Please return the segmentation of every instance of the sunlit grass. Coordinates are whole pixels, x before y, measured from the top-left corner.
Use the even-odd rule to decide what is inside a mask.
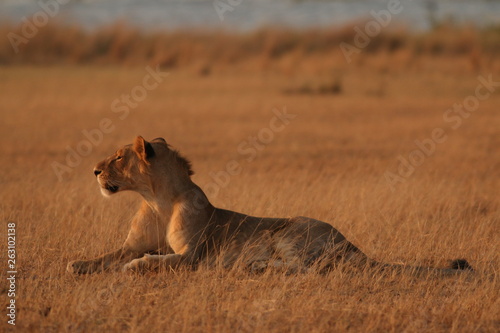
[[[294,84],[286,72],[260,74],[247,71],[228,70],[202,78],[190,69],[175,71],[122,121],[111,111],[111,102],[141,83],[146,71],[141,67],[128,68],[104,67],[0,68],[0,130],[4,135],[0,148],[1,221],[18,223],[18,329],[25,331],[88,331],[281,332],[300,331],[419,332],[424,331],[493,332],[499,329],[499,209],[500,165],[498,124],[500,95],[495,93],[455,131],[449,131],[442,117],[445,110],[474,92],[477,82],[476,73],[463,68],[447,73],[433,68],[462,61],[451,58],[403,71],[390,68],[382,72],[375,63],[342,71],[342,92],[333,95],[287,94],[283,92]],[[303,215],[328,221],[372,258],[382,261],[444,266],[449,258],[467,258],[476,269],[477,274],[450,278],[385,275],[375,272],[334,271],[325,275],[309,273],[290,276],[272,271],[257,276],[236,270],[205,269],[133,276],[116,272],[76,277],[65,272],[67,261],[93,257],[121,246],[140,197],[125,193],[104,200],[92,175],[92,166],[120,146],[131,142],[137,134],[149,139],[161,136],[193,161],[196,181],[203,189],[215,181],[209,173],[223,170],[229,160],[239,160],[243,171],[210,198],[214,205],[258,216],[288,216]],[[448,138],[414,173],[392,191],[383,173],[397,170],[399,154],[406,157],[415,147],[414,140],[427,138],[435,127],[447,128]],[[104,117],[111,119],[116,127],[59,182],[52,168],[52,162],[65,163],[67,146],[75,148],[85,137],[81,131],[96,128]],[[297,115],[251,162],[238,152],[238,146],[270,124],[273,107]],[[291,76],[298,84],[316,77]],[[385,94],[371,93],[382,85]]]

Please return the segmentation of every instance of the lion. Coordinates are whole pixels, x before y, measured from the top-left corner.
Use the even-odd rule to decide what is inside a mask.
[[[71,261],[66,267],[70,273],[85,274],[120,269],[124,271],[143,272],[164,269],[176,269],[181,266],[196,267],[201,263],[218,260],[225,268],[240,263],[252,270],[261,271],[270,267],[278,267],[290,272],[304,271],[314,266],[322,269],[330,269],[340,263],[351,263],[358,267],[396,267],[403,268],[407,266],[383,264],[371,259],[328,223],[307,217],[277,218],[261,218],[214,207],[202,190],[190,179],[193,174],[191,163],[162,138],[157,138],[149,142],[139,135],[133,143],[118,149],[115,153],[96,165],[93,171],[103,195],[108,196],[124,191],[135,191],[143,197],[142,204],[132,221],[130,230],[122,246],[117,250],[90,260]],[[444,273],[453,273],[473,269],[465,259],[453,260],[451,266],[446,268],[411,267],[411,271],[435,270]]]

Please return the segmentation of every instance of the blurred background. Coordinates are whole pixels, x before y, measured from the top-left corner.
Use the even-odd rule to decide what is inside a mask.
[[[416,139],[426,137],[436,125],[450,130],[450,120],[445,117],[447,110],[468,97],[484,79],[494,82],[500,68],[500,1],[423,0],[337,1],[154,0],[148,1],[2,0],[0,6],[0,76],[2,82],[0,113],[3,129],[29,153],[39,141],[46,143],[49,154],[41,154],[59,182],[72,177],[79,168],[91,168],[93,154],[138,134],[173,137],[176,144],[188,146],[193,157],[201,157],[211,171],[221,169],[206,152],[222,155],[224,161],[234,157],[223,153],[225,141],[238,160],[245,156],[236,147],[266,126],[277,109],[301,115],[283,135],[276,133],[263,149],[255,145],[262,158],[276,150],[290,153],[299,150],[304,158],[295,159],[295,163],[316,163],[322,168],[336,160],[346,163],[344,153],[356,166],[366,156],[383,160],[385,171],[398,166],[397,156],[411,152]],[[491,132],[487,146],[496,145],[496,128],[491,120],[482,120],[488,128],[476,128],[483,134]],[[495,117],[496,113],[479,113],[474,117],[455,112],[459,122],[471,124],[485,116]],[[481,106],[493,105],[498,92],[493,89]],[[475,142],[465,131],[456,131],[469,147]],[[112,129],[107,132],[100,128],[102,119],[110,119]],[[89,136],[95,127],[100,133],[93,142]],[[26,119],[37,121],[43,126],[27,126]],[[198,149],[199,134],[203,134],[205,147]],[[20,147],[12,148],[6,148],[17,158]],[[206,171],[200,175],[203,181],[212,181]],[[76,153],[74,167],[66,159]],[[384,179],[384,171],[376,171],[376,179]]]
[[[490,0],[467,1],[463,0],[374,0],[370,1],[310,0],[245,1],[241,0],[154,0],[150,1],[88,0],[52,0],[40,1],[18,0],[1,0],[0,5],[0,20],[4,37],[0,45],[0,63],[5,64],[24,62],[33,63],[59,62],[70,63],[139,63],[151,61],[165,65],[182,65],[198,60],[212,63],[243,60],[256,55],[279,57],[292,53],[311,54],[338,53],[340,42],[352,43],[356,33],[354,28],[375,20],[379,25],[372,25],[373,39],[366,47],[368,52],[395,52],[408,48],[412,53],[453,54],[468,54],[477,58],[481,52],[497,52],[499,47],[500,1]]]
[[[275,1],[257,0],[252,1],[238,0],[227,1],[207,0],[129,0],[125,1],[113,0],[60,0],[59,4],[64,4],[58,15],[58,20],[67,23],[76,23],[88,29],[101,27],[116,21],[122,21],[142,29],[154,30],[195,28],[234,31],[249,31],[265,27],[314,28],[338,26],[367,17],[370,10],[387,9],[388,0],[279,0]],[[469,23],[483,27],[500,23],[499,13],[500,7],[499,1],[489,0],[468,1],[464,0],[400,0],[405,9],[398,18],[398,22],[414,30],[426,30],[431,29],[441,22]],[[2,18],[15,24],[25,16],[30,16],[41,9],[37,1],[23,0],[3,0],[0,4]],[[226,9],[227,15],[220,16],[216,8]]]
[[[36,150],[53,176],[50,181],[65,182],[90,169],[98,158],[113,150],[117,142],[128,142],[139,133],[147,138],[162,136],[187,152],[201,168],[197,181],[208,184],[214,181],[210,171],[223,169],[229,159],[245,160],[244,147],[237,149],[267,126],[277,110],[287,110],[298,117],[283,132],[273,134],[269,142],[252,143],[261,161],[278,170],[292,161],[298,169],[308,165],[328,173],[353,172],[352,165],[359,169],[367,158],[371,163],[374,181],[388,186],[386,171],[400,167],[398,156],[408,156],[415,148],[414,140],[427,138],[436,126],[458,138],[442,147],[456,159],[463,159],[463,149],[495,146],[498,142],[496,112],[476,112],[473,117],[455,112],[456,120],[446,118],[447,110],[475,92],[476,86],[485,80],[494,82],[500,70],[500,1],[423,0],[337,1],[156,0],[146,1],[2,0],[0,4],[0,72],[2,93],[0,97],[0,126],[17,145],[5,145],[4,152],[21,159],[19,150],[31,155]],[[445,162],[440,167],[438,157],[431,157],[418,169],[425,174],[450,174]],[[478,109],[494,108],[498,92],[494,89]],[[233,198],[228,190],[243,177],[238,177],[216,195],[223,195],[222,203]],[[256,176],[262,172],[260,164],[249,162],[247,169],[254,169]],[[465,130],[467,126],[483,134],[481,140]],[[100,128],[102,120],[110,119],[109,132]],[[40,142],[46,144],[45,151],[35,147]],[[460,130],[450,127],[458,121]]]

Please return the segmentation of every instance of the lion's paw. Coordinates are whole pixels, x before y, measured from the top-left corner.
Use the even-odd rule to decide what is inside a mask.
[[[66,269],[69,273],[76,274],[83,274],[92,273],[93,271],[91,268],[92,264],[91,266],[88,261],[75,260],[68,263]]]
[[[148,266],[148,262],[146,258],[147,257],[144,257],[139,259],[135,259],[128,263],[123,266],[122,271],[125,272],[143,272],[147,270]]]

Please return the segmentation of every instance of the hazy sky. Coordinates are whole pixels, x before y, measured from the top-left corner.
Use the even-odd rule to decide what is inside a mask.
[[[23,17],[46,14],[54,21],[62,21],[80,24],[89,28],[111,24],[119,20],[147,29],[167,29],[198,28],[223,29],[245,31],[265,26],[322,27],[340,25],[356,20],[373,19],[372,11],[378,12],[388,10],[388,0],[315,1],[269,0],[126,0],[101,0],[71,1],[65,5],[60,5],[54,0],[47,0],[48,7],[42,8],[36,0],[0,0],[0,17],[2,21],[21,22]],[[440,0],[430,7],[428,0],[400,0],[400,12],[391,16],[391,26],[403,25],[415,29],[428,29],[434,20],[452,20],[460,22],[473,22],[480,25],[500,23],[500,1],[462,0]],[[69,0],[56,0],[62,3]]]

